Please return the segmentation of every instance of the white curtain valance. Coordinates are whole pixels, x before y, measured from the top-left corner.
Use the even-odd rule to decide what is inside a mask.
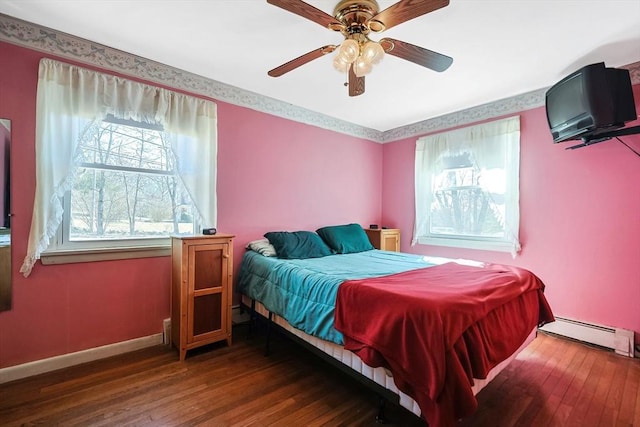
[[[112,114],[115,118],[161,125],[164,131],[172,136],[172,149],[176,157],[178,173],[191,197],[202,225],[215,227],[217,222],[216,185],[217,138],[217,108],[214,102],[45,58],[40,61],[36,105],[36,186],[33,212],[26,257],[20,270],[25,276],[29,275],[35,262],[46,249],[61,223],[63,214],[62,201],[65,192],[71,188],[75,171],[74,156],[77,145],[85,129],[95,120],[101,120]]]

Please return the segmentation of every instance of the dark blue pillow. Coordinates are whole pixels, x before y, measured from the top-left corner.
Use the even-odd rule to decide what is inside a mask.
[[[355,253],[374,249],[364,229],[358,224],[353,223],[348,225],[328,226],[316,230],[319,236],[326,242],[329,247],[339,254]]]
[[[275,248],[276,252],[278,258],[287,259],[300,259],[324,257],[332,254],[331,250],[320,237],[316,233],[309,231],[304,231],[288,232],[283,231],[279,232],[269,232],[264,235]]]

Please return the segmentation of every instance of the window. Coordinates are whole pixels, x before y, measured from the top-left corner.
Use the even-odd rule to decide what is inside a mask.
[[[20,270],[25,276],[29,275],[36,261],[46,254],[49,263],[91,261],[96,253],[102,260],[168,254],[169,234],[195,231],[194,226],[215,227],[217,219],[216,183],[217,133],[217,105],[209,101],[45,58],[40,61],[36,107],[36,187],[32,220],[26,257]]]
[[[129,121],[121,121],[110,117],[102,121],[97,121],[88,127],[76,149],[75,158],[78,166],[71,190],[65,193],[62,225],[49,251],[99,247],[104,247],[107,241],[110,247],[167,244],[169,234],[194,233],[197,228],[192,202],[176,171],[176,160],[171,148],[170,135],[162,131],[162,127]]]
[[[413,243],[505,251],[516,253],[521,249],[518,239],[519,216],[519,117],[507,119],[420,138],[417,142],[415,171],[416,201],[416,226]]]

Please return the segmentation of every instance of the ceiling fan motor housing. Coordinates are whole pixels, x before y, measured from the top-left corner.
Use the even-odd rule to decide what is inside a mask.
[[[367,34],[371,31],[378,32],[384,30],[384,23],[371,19],[378,14],[380,8],[376,0],[342,0],[335,6],[334,13],[335,18],[345,26],[344,31],[348,34]]]

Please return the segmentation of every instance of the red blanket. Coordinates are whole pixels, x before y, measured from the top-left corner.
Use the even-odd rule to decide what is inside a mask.
[[[431,426],[447,426],[475,411],[477,404],[471,388],[474,378],[485,378],[489,370],[516,351],[536,325],[553,321],[553,315],[543,294],[544,284],[532,272],[512,266],[487,265],[483,268],[449,263],[442,265],[377,278],[347,281],[338,288],[335,313],[335,327],[344,335],[345,348],[359,355],[364,362],[373,367],[384,366],[390,369],[398,388],[413,398],[419,405],[423,415]]]

